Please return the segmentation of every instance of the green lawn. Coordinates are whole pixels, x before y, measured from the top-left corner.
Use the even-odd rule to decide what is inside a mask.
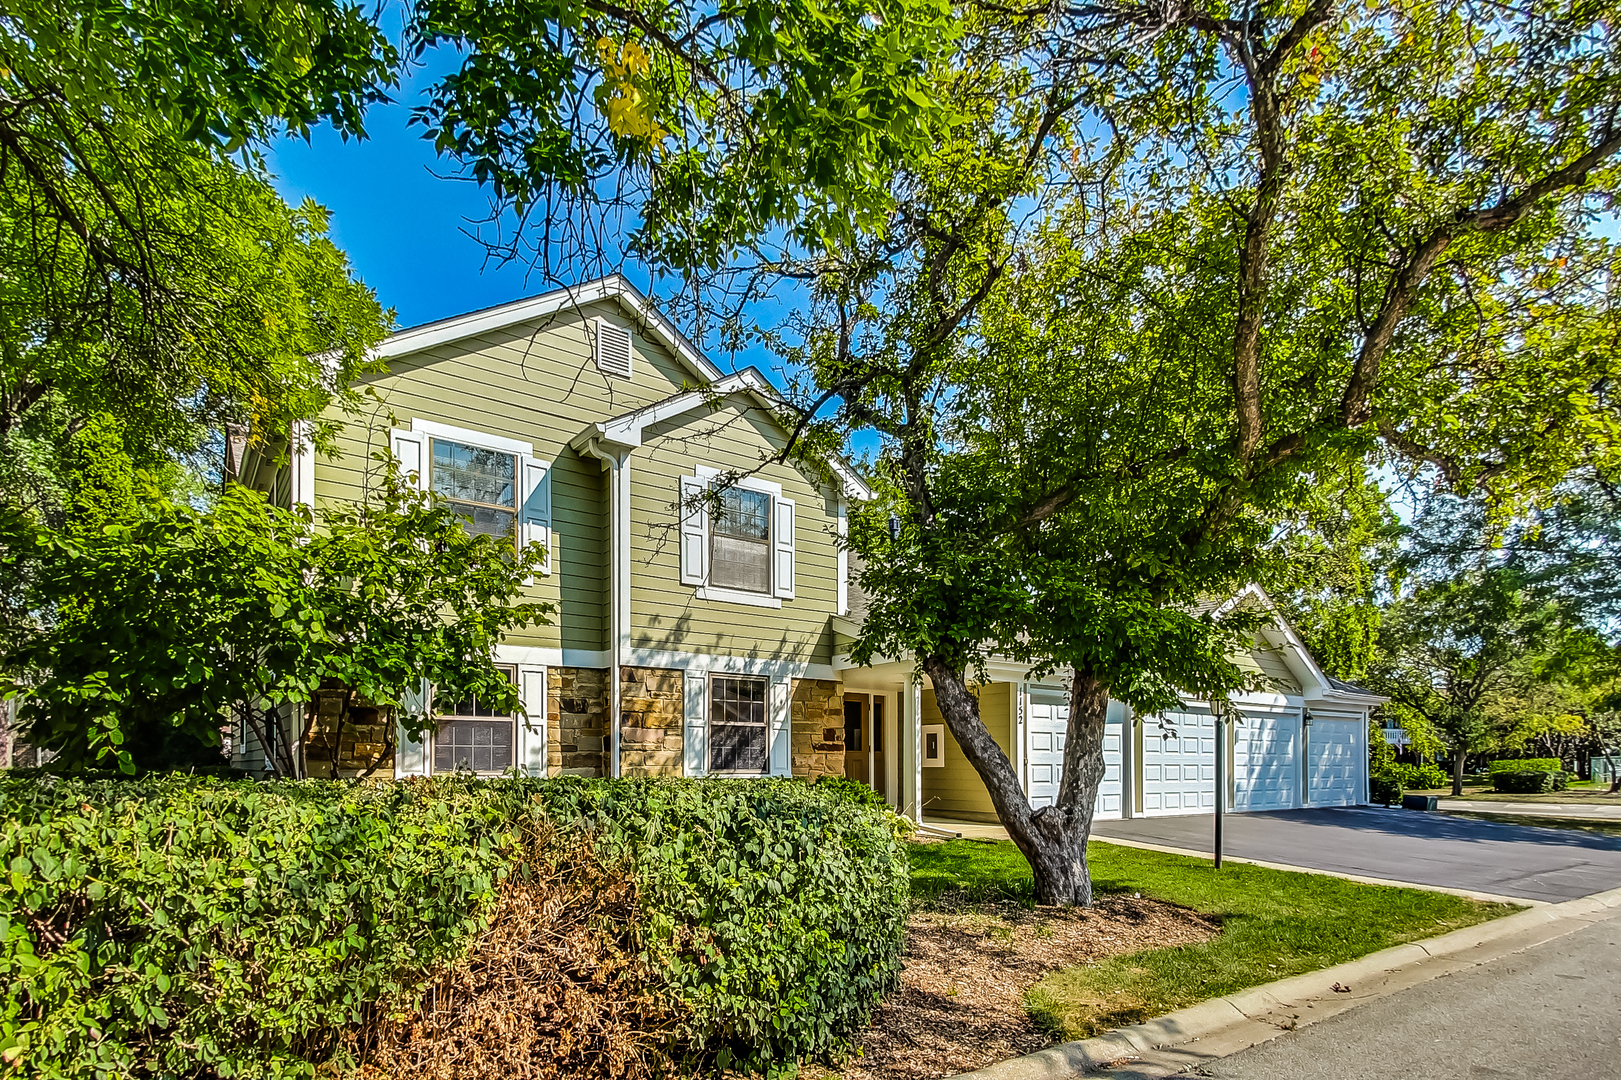
[[[1608,784],[1596,784],[1591,781],[1575,781],[1564,791],[1530,794],[1501,793],[1495,792],[1489,782],[1471,781],[1465,780],[1461,799],[1500,802],[1590,805],[1621,805],[1621,792],[1610,794]],[[1436,795],[1444,799],[1453,797],[1449,787],[1414,793]]]
[[[1603,835],[1621,835],[1621,821],[1604,819],[1547,816],[1528,814],[1483,813],[1455,810],[1440,811],[1451,816],[1512,825],[1568,829]]]
[[[1135,953],[1053,973],[1028,990],[1026,1001],[1034,1017],[1062,1039],[1084,1038],[1115,1027],[1136,1023],[1213,997],[1353,959],[1387,947],[1500,917],[1518,908],[1414,889],[1367,885],[1326,876],[1295,873],[1230,863],[1217,872],[1210,861],[1094,842],[1088,851],[1095,885],[1101,891],[1135,892],[1217,916],[1224,926],[1221,935],[1203,944]],[[924,906],[957,898],[1032,900],[1033,881],[1027,864],[1010,842],[956,841],[912,847],[913,900]]]

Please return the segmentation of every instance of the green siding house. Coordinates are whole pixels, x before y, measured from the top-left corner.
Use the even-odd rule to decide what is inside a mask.
[[[988,793],[941,720],[932,691],[910,657],[879,658],[859,668],[849,655],[865,609],[840,545],[848,505],[871,494],[859,476],[836,458],[810,468],[772,462],[788,438],[770,408],[775,391],[755,370],[723,374],[623,279],[615,277],[402,331],[379,346],[387,369],[367,378],[364,415],[333,414],[342,430],[336,459],[311,454],[304,431],[291,432],[292,455],[265,455],[233,439],[227,470],[284,505],[361,500],[381,479],[387,450],[417,482],[464,512],[469,527],[543,546],[550,558],[531,590],[557,608],[552,624],[513,635],[496,655],[520,689],[522,709],[503,717],[471,700],[449,708],[425,742],[390,736],[388,716],[344,728],[334,763],[326,739],[301,749],[316,775],[374,769],[401,777],[456,770],[590,776],[844,776],[868,784],[914,820],[995,820]],[[1257,688],[1234,699],[1222,718],[1214,703],[1189,699],[1179,711],[1147,717],[1112,702],[1105,737],[1106,773],[1095,810],[1100,817],[1212,813],[1218,803],[1237,811],[1353,805],[1367,801],[1367,715],[1383,699],[1325,675],[1261,589],[1251,586],[1221,606],[1256,604],[1276,618],[1239,660],[1257,674]],[[1061,784],[1069,700],[1061,679],[1036,680],[1019,664],[995,662],[977,690],[983,719],[1012,762],[1032,807],[1052,804]],[[265,767],[261,749],[242,731],[235,761],[251,771]],[[1226,723],[1226,791],[1216,791],[1216,723]],[[721,476],[749,475],[717,492]]]
[[[471,701],[442,717],[427,743],[388,739],[362,727],[338,749],[340,771],[359,771],[394,745],[392,772],[399,777],[459,769],[493,773],[514,769],[536,775],[812,775],[843,770],[844,703],[834,662],[834,621],[847,606],[846,561],[837,543],[848,503],[870,492],[842,460],[814,469],[769,462],[788,439],[768,406],[775,391],[756,370],[725,374],[708,361],[624,278],[617,276],[398,332],[378,348],[387,369],[364,379],[364,414],[328,416],[342,425],[337,458],[311,454],[301,428],[281,461],[234,441],[228,463],[237,480],[266,491],[283,505],[362,500],[384,474],[376,453],[387,449],[422,488],[440,494],[468,516],[468,526],[546,547],[547,570],[532,583],[533,597],[557,606],[551,624],[514,634],[496,655],[520,688],[524,709],[515,716],[492,716]],[[724,472],[751,472],[718,495],[718,505],[693,499]],[[243,737],[237,763],[252,770],[264,767],[261,748]]]

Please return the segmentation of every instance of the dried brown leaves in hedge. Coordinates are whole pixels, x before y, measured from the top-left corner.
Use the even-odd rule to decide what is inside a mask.
[[[547,834],[536,838],[524,868],[506,881],[491,924],[468,958],[433,982],[418,1010],[381,1018],[357,1048],[366,1063],[361,1070],[363,1080],[409,1077],[413,1080],[464,1080],[468,1078],[630,1078],[669,1074],[673,1067],[664,1052],[680,1006],[654,990],[650,968],[638,957],[632,931],[638,920],[636,885],[629,875],[600,864],[586,840]]]

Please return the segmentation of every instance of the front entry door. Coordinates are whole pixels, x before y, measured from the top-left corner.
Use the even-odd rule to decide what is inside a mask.
[[[849,779],[870,785],[868,768],[869,762],[868,744],[864,736],[867,724],[868,700],[865,695],[846,695],[844,702],[845,733],[844,750],[845,776]]]

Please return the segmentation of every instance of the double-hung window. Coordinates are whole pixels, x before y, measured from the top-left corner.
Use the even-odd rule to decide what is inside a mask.
[[[771,592],[771,496],[767,493],[731,487],[717,493],[715,514],[710,537],[711,583],[720,587],[763,594]]]
[[[438,715],[433,736],[433,772],[471,771],[477,773],[501,773],[513,767],[517,718],[514,714],[494,709],[474,696],[469,696]],[[515,669],[503,668],[503,672],[509,680],[516,681]]]
[[[713,471],[700,466],[697,476],[681,478],[680,487],[680,582],[698,587],[697,598],[717,600],[780,608],[782,600],[795,598],[795,501],[784,497],[780,485],[751,479],[721,488],[715,481]]]
[[[451,509],[463,516],[466,531],[517,541],[519,460],[513,453],[473,446],[434,437],[431,441],[430,486],[432,491],[446,499]]]
[[[763,774],[769,770],[769,734],[767,720],[768,682],[765,678],[715,675],[710,677],[709,771]]]

